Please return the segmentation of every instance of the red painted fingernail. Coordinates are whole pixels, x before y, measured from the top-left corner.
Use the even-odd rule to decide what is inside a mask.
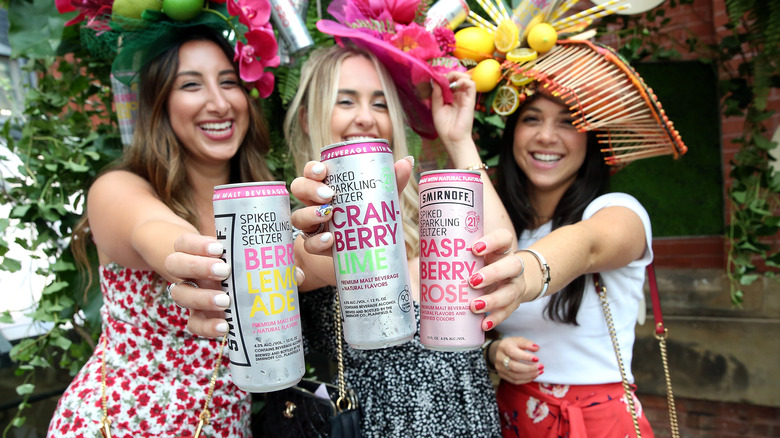
[[[545,371],[541,370],[538,375],[540,375],[544,373],[544,372]]]
[[[538,370],[541,372],[539,373],[543,372],[544,368],[544,366],[545,365],[541,364],[538,366]]]
[[[477,274],[472,275],[469,280],[470,285],[473,286],[477,286],[483,282],[484,278],[482,274],[481,273],[477,273]]]
[[[539,360],[539,358],[537,357],[533,357],[532,360],[534,362],[538,362]]]
[[[532,346],[533,348],[537,348],[538,350],[539,346],[537,344],[533,344]]]
[[[491,321],[487,321],[486,323],[488,330],[492,329],[493,327],[493,322]]]
[[[475,309],[478,310],[482,310],[486,307],[486,303],[482,300],[475,300],[474,303]]]
[[[472,252],[480,253],[484,251],[486,248],[486,244],[482,242],[476,242],[472,247]]]

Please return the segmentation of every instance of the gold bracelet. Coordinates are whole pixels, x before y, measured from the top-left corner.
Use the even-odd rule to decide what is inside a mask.
[[[516,252],[529,252],[536,258],[539,263],[541,268],[542,278],[542,285],[541,290],[538,295],[528,302],[535,301],[544,297],[548,289],[551,278],[551,272],[550,267],[547,263],[544,257],[538,252],[532,249],[521,249]]]
[[[463,168],[463,170],[486,170],[490,167],[483,162],[481,162],[477,164],[476,164]]]

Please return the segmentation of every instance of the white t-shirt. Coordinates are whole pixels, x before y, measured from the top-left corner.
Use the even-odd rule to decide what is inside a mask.
[[[549,296],[534,302],[521,304],[509,318],[496,327],[505,336],[522,336],[540,346],[540,350],[536,353],[544,367],[544,373],[534,381],[544,383],[585,385],[621,382],[621,377],[600,300],[593,284],[592,276],[587,274],[583,299],[577,316],[578,326],[551,321],[546,317],[545,307],[550,300]],[[645,229],[646,249],[642,256],[620,269],[600,272],[602,283],[606,286],[608,299],[628,380],[633,383],[631,369],[632,351],[635,338],[634,330],[643,293],[646,266],[652,262],[652,234],[649,216],[643,206],[632,196],[622,193],[610,193],[595,199],[584,211],[583,220],[588,219],[604,207],[621,206],[631,209],[640,217]],[[519,248],[526,248],[551,232],[551,221],[536,229],[523,231],[519,239]],[[551,274],[554,278],[556,266],[552,265]],[[536,266],[532,265],[525,268],[532,269]]]

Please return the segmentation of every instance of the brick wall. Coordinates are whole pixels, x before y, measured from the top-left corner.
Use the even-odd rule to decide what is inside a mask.
[[[780,436],[780,408],[765,407],[744,404],[724,403],[683,398],[675,398],[675,403],[677,410],[678,428],[681,438],[767,438]],[[671,437],[668,408],[666,398],[662,396],[646,395],[640,394],[639,397],[644,410],[657,438]]]

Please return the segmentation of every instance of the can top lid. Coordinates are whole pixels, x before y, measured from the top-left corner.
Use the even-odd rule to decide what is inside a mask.
[[[481,178],[481,172],[476,170],[454,169],[441,169],[437,170],[434,170],[422,172],[419,177],[422,177],[428,175],[447,173],[452,174],[456,174],[479,175]]]
[[[358,144],[383,143],[389,147],[389,141],[385,139],[376,138],[374,139],[367,139],[353,140],[342,142],[340,142],[328,145],[321,148],[321,151],[323,151],[334,148],[353,145]]]
[[[283,181],[264,181],[262,182],[251,182],[230,184],[220,185],[214,187],[215,191],[219,190],[244,187],[269,186],[275,186],[282,185],[286,187],[286,183]]]

